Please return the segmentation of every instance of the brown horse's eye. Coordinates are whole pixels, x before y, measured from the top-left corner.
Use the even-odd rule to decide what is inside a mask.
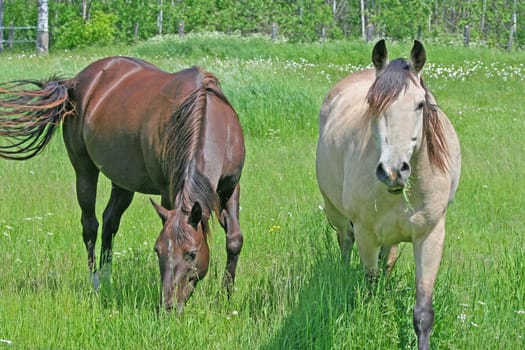
[[[192,261],[196,258],[197,252],[196,250],[193,250],[186,253],[186,259],[190,261]]]

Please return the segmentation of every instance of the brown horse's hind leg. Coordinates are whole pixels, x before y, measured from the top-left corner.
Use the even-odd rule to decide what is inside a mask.
[[[241,185],[237,184],[230,198],[224,203],[222,203],[220,214],[218,215],[220,223],[226,232],[226,238],[227,260],[225,272],[223,280],[223,285],[227,291],[228,297],[230,297],[233,291],[233,286],[235,279],[235,273],[239,255],[241,251],[243,243],[243,238],[239,222],[239,208],[240,186]]]
[[[96,217],[95,210],[98,177],[99,173],[98,169],[90,162],[84,162],[72,161],[76,174],[76,187],[77,199],[82,212],[81,216],[82,234],[84,242],[88,255],[88,263],[90,274],[96,290],[98,287],[98,278],[96,274],[96,264],[94,251],[97,238],[97,233],[99,224]]]
[[[107,264],[109,270],[112,259],[112,245],[113,239],[119,228],[121,218],[124,212],[130,205],[134,196],[134,192],[121,188],[113,183],[110,199],[107,206],[104,211],[103,215],[102,238],[102,242],[100,262],[100,270]]]

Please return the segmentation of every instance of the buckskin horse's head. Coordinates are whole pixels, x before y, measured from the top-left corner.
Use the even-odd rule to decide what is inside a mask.
[[[372,58],[376,71],[376,79],[368,92],[367,99],[369,107],[367,115],[372,121],[372,130],[380,154],[376,169],[376,175],[379,181],[383,182],[390,193],[399,193],[406,187],[412,171],[412,156],[420,149],[422,145],[426,145],[428,155],[432,164],[443,170],[447,168],[446,159],[447,151],[441,124],[438,117],[438,110],[433,97],[427,89],[421,77],[421,72],[426,60],[425,50],[421,43],[415,40],[409,60],[395,59],[389,63],[385,43],[383,39],[374,46]]]

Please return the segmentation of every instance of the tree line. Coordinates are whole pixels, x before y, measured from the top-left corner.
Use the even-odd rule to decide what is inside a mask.
[[[50,47],[59,49],[96,45],[109,45],[116,42],[125,43],[148,39],[157,35],[212,31],[245,35],[256,33],[270,35],[272,31],[287,40],[308,42],[328,39],[359,38],[364,40],[379,36],[393,39],[432,38],[447,40],[461,40],[466,27],[471,41],[485,46],[498,47],[525,47],[525,2],[521,0],[48,0]],[[0,27],[28,25],[37,25],[38,4],[36,0],[0,0],[3,15],[0,19]],[[18,35],[33,35],[27,31]]]

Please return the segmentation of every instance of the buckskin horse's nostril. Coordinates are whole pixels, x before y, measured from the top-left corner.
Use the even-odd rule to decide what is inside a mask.
[[[407,162],[403,162],[400,171],[400,176],[403,180],[407,180],[411,173],[411,168],[409,163]]]
[[[379,181],[383,182],[387,181],[389,177],[383,166],[383,163],[379,163],[376,169],[376,176]]]

